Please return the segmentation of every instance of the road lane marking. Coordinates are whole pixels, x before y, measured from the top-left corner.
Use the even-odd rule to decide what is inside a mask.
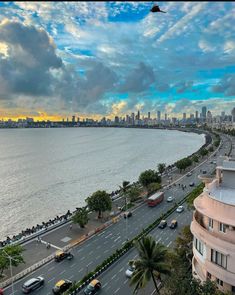
[[[83,268],[81,268],[78,272],[78,273],[83,271]]]
[[[101,256],[100,255],[96,257],[96,260],[99,260]]]
[[[87,264],[87,267],[93,263],[93,261],[91,261],[91,262]]]
[[[117,236],[119,237],[115,239],[114,242],[116,242],[119,238],[120,240],[121,236]]]
[[[92,251],[94,250],[90,251],[88,255],[94,254],[92,253],[95,251]]]
[[[105,250],[104,253],[106,253],[110,250]]]
[[[75,263],[71,265],[70,268],[74,267],[76,264],[77,263]]]
[[[60,273],[61,275],[66,272],[66,270],[64,270]]]
[[[50,282],[56,279],[55,278],[54,276],[52,279],[48,280],[48,282]]]
[[[103,286],[104,289],[108,284],[109,283],[105,283]]]
[[[84,255],[81,259],[82,260],[86,259],[85,258]]]
[[[124,267],[123,267],[118,271],[121,272],[124,270]]]
[[[70,279],[74,278],[74,275],[71,275],[68,279],[72,280]]]
[[[128,280],[127,278],[124,282],[125,285],[128,281]]]
[[[54,266],[50,268],[49,267],[48,272],[49,272],[54,269],[55,269],[55,266]]]
[[[115,294],[120,290],[120,286],[114,293]]]
[[[116,273],[111,279],[112,280],[116,277]]]

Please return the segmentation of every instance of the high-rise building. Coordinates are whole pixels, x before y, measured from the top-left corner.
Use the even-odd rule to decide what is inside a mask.
[[[202,120],[205,121],[206,121],[206,118],[207,110],[206,106],[203,106],[202,109]]]
[[[185,122],[186,118],[186,113],[183,113],[183,119]]]
[[[72,118],[72,122],[75,123],[75,115],[73,115]]]
[[[140,111],[138,110],[137,116],[137,120],[140,120]]]
[[[234,107],[231,112],[232,116],[232,122],[235,123],[235,107]]]
[[[167,121],[167,113],[165,113],[165,121]]]
[[[133,112],[131,115],[131,124],[134,125],[135,115]]]
[[[207,114],[207,115],[206,119],[207,123],[212,123],[212,114],[208,109]]]
[[[221,291],[230,291],[233,295],[235,291],[235,203],[235,159],[225,159],[221,166],[217,166],[216,171],[216,178],[214,179],[209,176],[199,176],[206,185],[201,195],[194,200],[194,204],[195,210],[193,216],[193,220],[191,224],[191,231],[193,235],[193,249],[192,270],[193,276],[201,281],[205,281],[208,279],[215,281]]]
[[[161,111],[157,111],[157,119],[159,123],[161,120]]]
[[[197,110],[195,113],[195,118],[197,122],[199,118],[199,114]]]
[[[150,119],[150,112],[148,112],[148,119]]]
[[[117,116],[116,115],[114,121],[117,125],[119,122],[119,117]]]

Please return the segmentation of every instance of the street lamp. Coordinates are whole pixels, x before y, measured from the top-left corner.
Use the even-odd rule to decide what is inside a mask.
[[[12,260],[16,260],[14,259],[3,249],[2,250],[5,254],[6,255],[10,262],[10,268],[11,276],[12,284],[11,282],[12,288],[12,295],[14,295],[14,283],[12,269]]]

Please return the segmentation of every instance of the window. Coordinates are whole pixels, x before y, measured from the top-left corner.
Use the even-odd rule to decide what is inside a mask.
[[[223,232],[224,234],[226,231],[226,225],[222,223],[219,223],[219,231]]]
[[[209,229],[213,229],[213,219],[209,218]]]
[[[199,239],[195,238],[195,247],[200,254],[203,255],[203,251],[204,245],[203,244]]]
[[[217,278],[216,280],[217,284],[220,284],[218,285],[223,286],[223,281]]]
[[[211,261],[216,264],[226,269],[227,267],[227,256],[215,250],[211,249]]]

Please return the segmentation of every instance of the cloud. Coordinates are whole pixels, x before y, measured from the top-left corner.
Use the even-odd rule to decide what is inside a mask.
[[[62,59],[56,55],[55,45],[53,44],[52,40],[44,30],[37,29],[32,26],[25,26],[17,22],[11,22],[6,20],[1,22],[0,27],[0,42],[4,43],[7,47],[7,57],[0,57],[0,82],[5,85],[5,91],[0,93],[5,97],[12,94],[19,95],[19,94],[34,95],[48,95],[51,93],[50,88],[50,84],[53,79],[49,69],[57,69],[62,67]]]
[[[193,81],[182,81],[184,82],[179,82],[174,85],[174,86],[177,90],[176,89],[177,93],[182,93],[186,91],[191,90],[193,85]]]
[[[149,66],[142,62],[126,77],[126,78],[124,83],[120,86],[119,91],[122,92],[141,92],[148,89],[151,84],[155,81],[154,73],[152,67]]]
[[[212,87],[212,91],[215,92],[223,93],[227,96],[235,96],[235,74],[228,74],[222,78],[218,84]]]

